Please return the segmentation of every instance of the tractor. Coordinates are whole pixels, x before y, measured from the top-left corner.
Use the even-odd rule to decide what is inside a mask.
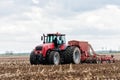
[[[74,40],[68,41],[68,43],[66,46],[65,34],[55,33],[50,34],[52,33],[45,35],[41,36],[41,40],[43,41],[43,44],[36,46],[33,50],[30,55],[30,63],[33,64],[52,64],[56,65],[63,64],[75,63],[73,64],[88,63],[101,63],[105,61],[110,63],[115,61],[114,58],[114,57],[112,54],[110,57],[105,55],[100,55],[96,54],[92,47],[88,42],[84,41],[80,41]]]
[[[78,47],[76,46],[72,46],[66,45],[65,34],[56,33],[50,34],[52,33],[45,35],[43,33],[43,36],[41,36],[41,40],[43,40],[43,44],[36,46],[34,50],[31,52],[30,57],[30,63],[33,64],[52,64],[56,65],[61,64],[71,63],[78,64],[80,63],[80,55],[81,53]]]

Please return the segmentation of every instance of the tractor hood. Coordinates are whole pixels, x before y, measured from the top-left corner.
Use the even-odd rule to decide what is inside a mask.
[[[54,49],[54,43],[47,43],[40,45],[44,48],[47,48],[45,47],[49,48],[53,47]]]
[[[40,52],[44,57],[49,49],[50,50],[54,49],[54,43],[44,43],[46,44],[42,44],[35,47],[34,51],[39,54]]]
[[[36,50],[37,49],[41,50],[45,48],[51,49],[54,48],[54,43],[47,43],[43,44],[36,46]]]

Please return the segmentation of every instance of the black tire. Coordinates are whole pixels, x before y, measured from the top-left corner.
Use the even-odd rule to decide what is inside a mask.
[[[30,61],[31,65],[42,64],[42,54],[36,55],[34,55],[36,54],[32,51],[30,55]]]
[[[71,51],[72,53],[71,48],[73,47],[67,47],[65,51],[62,53],[64,54],[62,54],[64,59],[62,60],[64,60],[63,63],[64,64],[68,64],[72,62]]]
[[[55,51],[51,51],[49,55],[49,64],[59,65],[60,63],[60,56],[59,52]]]
[[[32,51],[30,55],[30,63],[33,64],[31,65],[36,64],[36,58],[33,51]]]
[[[81,57],[81,52],[79,48],[75,46],[70,46],[72,47],[67,47],[63,55],[64,55],[64,63],[71,63],[78,64],[82,61],[80,59]]]

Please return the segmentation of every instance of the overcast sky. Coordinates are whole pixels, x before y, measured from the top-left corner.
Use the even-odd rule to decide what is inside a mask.
[[[113,50],[120,50],[120,1],[118,0],[0,0],[0,53],[3,53],[7,51],[20,52],[30,52],[35,46],[40,44],[41,43],[40,36],[44,33],[51,33],[56,32],[65,33],[66,35],[67,40],[78,39],[76,40],[88,41],[92,45],[95,50],[107,49],[108,50],[112,49]]]

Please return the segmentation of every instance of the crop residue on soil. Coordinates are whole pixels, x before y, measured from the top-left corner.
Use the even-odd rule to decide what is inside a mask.
[[[5,58],[0,58],[0,80],[102,80],[100,79],[105,80],[103,79],[110,80],[116,80],[120,79],[120,61],[115,62],[117,63],[105,64],[81,64],[77,65],[73,64],[59,65],[60,66],[50,65],[30,65],[28,57],[19,57],[15,58],[13,57],[11,58],[7,57],[3,57]]]

